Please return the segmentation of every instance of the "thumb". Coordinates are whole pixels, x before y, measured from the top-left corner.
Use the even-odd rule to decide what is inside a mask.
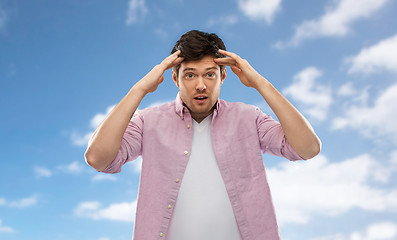
[[[163,82],[164,78],[163,74],[159,79],[158,84],[161,84]]]
[[[239,77],[241,76],[241,71],[238,67],[234,66],[232,66],[230,67],[233,72]]]

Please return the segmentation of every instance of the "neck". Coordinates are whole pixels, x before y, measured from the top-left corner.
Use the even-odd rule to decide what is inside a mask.
[[[191,113],[192,118],[198,123],[200,123],[208,116],[214,111],[212,109],[210,112],[206,113],[197,114]]]
[[[213,113],[213,112],[216,107],[216,103],[210,110],[210,111],[203,113],[198,113],[192,112],[189,108],[191,116],[196,122],[200,123],[202,121],[208,116]]]
[[[189,107],[187,107],[187,105],[183,103],[184,107],[185,106],[189,109],[191,116],[196,122],[200,123],[202,121],[208,116],[213,113],[214,109],[216,108],[216,104],[214,104],[214,105],[210,110],[210,111],[202,113],[204,112],[199,113],[195,112],[194,111],[193,113]]]

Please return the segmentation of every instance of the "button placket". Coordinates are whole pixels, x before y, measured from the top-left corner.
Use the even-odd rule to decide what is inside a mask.
[[[186,164],[189,157],[190,152],[191,148],[192,132],[193,125],[192,124],[192,120],[188,109],[186,107],[182,110],[177,113],[181,118],[181,125],[178,126],[180,130],[185,130],[183,135],[185,144],[179,146],[179,151],[183,152],[183,155],[178,154],[178,163],[180,167],[176,168],[181,170],[175,172],[174,178],[175,184],[171,196],[163,207],[163,222],[162,226],[158,231],[158,239],[165,239],[167,238],[166,234],[168,230],[168,228],[176,202],[177,193],[180,186],[179,185],[183,176],[182,166],[186,169]]]

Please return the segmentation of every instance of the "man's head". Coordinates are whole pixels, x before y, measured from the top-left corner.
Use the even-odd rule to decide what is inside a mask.
[[[211,114],[218,99],[220,94],[220,88],[226,76],[225,66],[221,66],[215,63],[214,58],[226,57],[218,52],[219,48],[225,50],[224,42],[215,34],[210,34],[194,30],[183,35],[173,48],[172,53],[181,50],[179,56],[184,58],[183,62],[177,66],[173,68],[172,75],[175,83],[179,89],[180,96],[183,102],[189,109],[193,119],[199,122],[207,116]]]
[[[171,52],[171,54],[179,50],[181,51],[180,57],[184,57],[184,61],[199,60],[206,56],[212,56],[216,58],[226,57],[218,52],[219,49],[226,50],[226,48],[222,40],[214,33],[208,33],[196,30],[192,30],[180,36],[181,37],[176,43]],[[179,72],[180,64],[173,68],[174,71],[178,76]],[[221,66],[221,73],[222,73],[226,66]]]

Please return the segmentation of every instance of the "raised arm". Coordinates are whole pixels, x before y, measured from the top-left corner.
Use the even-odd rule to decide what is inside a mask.
[[[168,69],[179,64],[184,58],[179,57],[180,51],[177,51],[163,60],[160,64],[156,65],[150,72],[133,86],[127,94],[116,106],[101,124],[97,128],[91,137],[89,141],[85,156],[86,162],[92,167],[99,171],[101,171],[106,168],[116,156],[120,147],[123,135],[131,118],[135,112],[143,98],[147,94],[155,91],[160,83],[164,80],[163,74]]]
[[[314,157],[320,152],[321,146],[321,142],[308,121],[304,117],[268,80],[259,74],[246,60],[241,58],[237,54],[222,50],[218,50],[222,54],[228,56],[228,58],[218,58],[213,60],[218,64],[230,66],[233,72],[238,76],[240,80],[245,86],[255,88],[262,96],[271,108],[279,120],[287,139],[289,143],[300,156],[305,159],[309,159]]]

